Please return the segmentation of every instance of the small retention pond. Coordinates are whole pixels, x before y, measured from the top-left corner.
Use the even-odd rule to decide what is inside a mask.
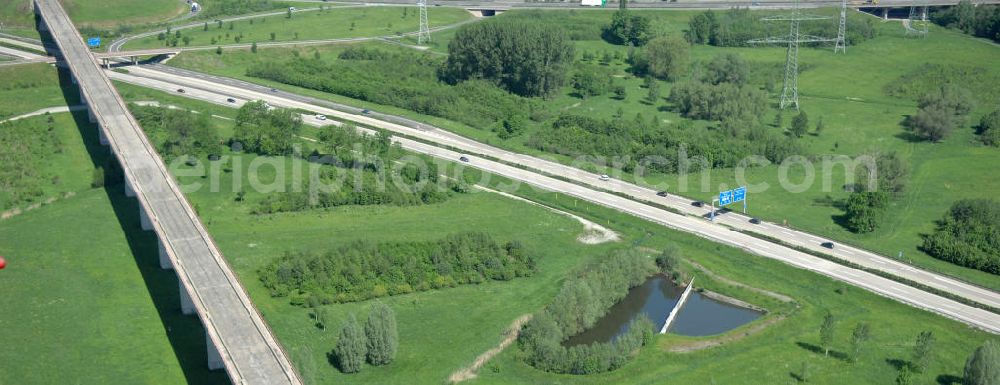
[[[564,345],[569,346],[611,341],[628,330],[634,320],[643,315],[649,318],[655,326],[654,333],[658,333],[665,323],[667,316],[676,304],[684,289],[678,286],[662,275],[655,275],[642,284],[631,289],[624,299],[610,308],[609,312],[591,328],[565,341]],[[671,326],[668,332],[689,336],[705,336],[719,334],[735,328],[759,318],[763,314],[754,310],[737,306],[709,298],[693,290]]]

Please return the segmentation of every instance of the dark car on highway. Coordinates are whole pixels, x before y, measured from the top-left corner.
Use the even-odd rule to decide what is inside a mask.
[[[227,98],[227,102],[232,103],[236,103],[236,99],[234,98]]]
[[[753,224],[759,224],[761,223],[760,219],[756,218],[751,218],[749,222]]]
[[[668,193],[665,191],[658,191],[656,194],[657,196],[664,197],[668,196]]]
[[[694,201],[690,204],[693,206],[698,207],[703,207],[703,202],[699,201]]]
[[[830,242],[825,242],[821,243],[821,246],[825,248],[832,249],[834,248],[834,243]]]
[[[176,90],[178,91],[176,92],[181,93],[185,93],[185,90],[182,88],[180,88]]]

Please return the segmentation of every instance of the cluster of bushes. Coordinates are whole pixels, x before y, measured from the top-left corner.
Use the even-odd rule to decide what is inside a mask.
[[[259,277],[272,296],[279,297],[289,296],[293,305],[312,303],[322,304],[357,301],[380,297],[481,282],[488,280],[508,280],[533,274],[536,269],[535,258],[527,253],[518,241],[500,243],[483,233],[464,233],[449,236],[439,241],[379,243],[359,241],[324,254],[289,253],[258,271]]]
[[[726,82],[714,84],[693,81],[678,84],[672,89],[669,98],[678,112],[683,116],[693,119],[711,120],[722,121],[746,116],[753,120],[758,120],[768,109],[767,96],[764,92],[754,88]]]
[[[351,205],[385,205],[412,206],[444,202],[451,197],[452,193],[466,191],[456,182],[438,180],[437,165],[425,155],[426,173],[415,165],[406,165],[388,177],[380,169],[384,166],[381,162],[377,163],[377,171],[370,168],[351,169],[342,167],[334,167],[324,168],[319,175],[319,181],[329,188],[314,188],[311,181],[300,191],[289,191],[279,194],[268,194],[251,210],[251,214],[269,214],[283,212],[291,212]]]
[[[153,106],[141,106],[132,104],[128,107],[149,136],[160,154],[165,157],[190,156],[201,157],[209,155],[219,155],[223,150],[222,142],[211,123],[207,114],[195,114],[189,111],[172,109]]]
[[[690,45],[682,39],[671,36],[654,38],[641,50],[634,50],[629,57],[632,72],[638,76],[650,76],[664,80],[677,81],[686,75],[690,69]]]
[[[302,124],[300,115],[291,109],[277,108],[271,107],[264,101],[253,101],[245,104],[239,109],[235,121],[235,126],[232,141],[241,143],[244,151],[264,155],[278,156],[291,155],[294,149],[293,145],[298,139]]]
[[[276,9],[287,7],[287,3],[276,2],[269,0],[201,0],[202,8],[198,15],[199,18],[207,18],[226,15],[239,15]]]
[[[392,362],[395,358],[398,347],[398,335],[396,319],[393,310],[388,306],[379,302],[374,302],[370,308],[369,315],[363,327],[359,323],[354,315],[350,315],[341,328],[341,333],[332,355],[337,366],[343,373],[355,373],[361,370],[365,361],[374,366],[386,365]],[[322,313],[317,311],[317,315]]]
[[[574,47],[562,29],[548,25],[540,25],[514,19],[496,19],[463,26],[448,44],[448,59],[440,70],[440,78],[451,84],[456,84],[472,79],[484,79],[515,94],[528,97],[535,96],[550,96],[559,91],[565,81],[566,73],[574,58]]]
[[[549,11],[532,9],[533,10],[518,10],[518,12],[505,14],[504,18],[521,20],[531,24],[556,26],[565,31],[570,40],[577,41],[594,41],[601,40],[603,28],[601,25],[595,23],[589,18],[577,16],[581,14],[574,10],[567,12],[553,12]]]
[[[625,9],[620,9],[613,14],[610,24],[606,26],[603,31],[603,36],[605,40],[613,44],[623,45],[640,46],[644,45],[652,38],[651,23],[649,18],[641,15],[632,13]]]
[[[49,183],[54,184],[58,183],[58,178],[49,178],[40,166],[48,161],[52,154],[63,153],[63,145],[56,134],[52,115],[47,115],[47,126],[40,127],[35,119],[27,119],[0,123],[0,164],[4,165],[0,169],[0,210],[5,210],[41,198],[44,194],[44,185]]]
[[[525,121],[536,107],[533,100],[508,93],[485,80],[469,80],[450,86],[438,80],[436,68],[442,65],[441,60],[425,54],[401,53],[362,47],[352,47],[342,52],[337,63],[328,64],[316,59],[298,59],[285,62],[264,61],[253,64],[247,69],[247,75],[325,92],[341,95],[360,100],[398,107],[424,114],[446,118],[480,129],[494,129],[505,121]]]
[[[664,123],[655,116],[648,120],[638,113],[634,119],[602,119],[582,115],[562,114],[552,123],[551,128],[542,129],[532,135],[525,144],[530,147],[569,156],[599,156],[618,159],[620,164],[608,164],[627,172],[631,172],[641,165],[645,170],[672,173],[686,167],[689,172],[699,171],[705,166],[712,168],[735,167],[743,159],[751,155],[762,155],[772,162],[780,162],[788,156],[799,153],[799,144],[794,140],[751,121],[745,125],[738,124],[726,125],[724,130],[693,129],[693,122],[683,121],[671,124]],[[705,159],[703,163],[695,158]]]
[[[954,203],[944,218],[939,222],[935,231],[925,238],[921,248],[926,252],[936,258],[960,265],[994,274],[1000,275],[1000,202],[986,199],[976,199],[974,200],[961,200]]]
[[[982,117],[979,124],[976,128],[976,133],[984,144],[996,147],[1000,147],[1000,108]]]
[[[751,46],[750,40],[763,38],[769,36],[786,32],[787,28],[787,22],[773,22],[774,26],[768,26],[769,22],[761,21],[761,14],[750,12],[749,8],[741,8],[737,7],[721,12],[709,10],[692,17],[685,33],[687,40],[693,44],[707,44],[716,46],[731,47]],[[848,44],[854,45],[875,37],[877,31],[872,17],[850,17],[846,21],[847,25],[845,38]],[[803,34],[819,36],[829,36],[831,31],[837,31],[839,21],[837,17],[828,19],[805,22],[801,24],[799,31]],[[775,33],[773,28],[780,32]]]
[[[374,135],[359,133],[351,123],[339,127],[331,125],[319,129],[318,138],[319,148],[307,156],[308,161],[322,164],[317,181],[309,180],[304,188],[297,190],[289,188],[283,194],[271,194],[262,199],[252,211],[253,214],[266,214],[351,205],[371,205],[390,204],[404,206],[439,203],[448,199],[453,192],[464,193],[467,188],[464,184],[448,179],[439,178],[438,164],[427,155],[416,155],[413,163],[404,158],[406,154],[399,144],[392,144],[390,135],[381,129]],[[313,186],[315,182],[323,185]]]
[[[622,366],[632,354],[651,338],[653,326],[648,319],[640,318],[631,325],[629,331],[611,342],[572,346],[568,348],[562,345],[562,341],[591,327],[616,303],[626,296],[630,288],[642,284],[648,276],[657,270],[650,258],[635,252],[620,252],[611,255],[598,265],[592,266],[576,276],[567,279],[553,301],[524,325],[518,338],[519,345],[524,352],[524,358],[527,363],[541,370],[557,373],[584,374],[607,372]]]
[[[866,165],[856,170],[854,186],[848,186],[852,191],[844,206],[847,229],[857,233],[865,233],[874,231],[881,225],[888,209],[890,200],[903,192],[907,183],[909,170],[907,164],[894,151],[863,154],[873,160],[873,165]],[[874,184],[869,180],[873,172],[875,177]]]
[[[966,88],[981,102],[1000,100],[1000,90],[993,85],[1000,83],[1000,75],[985,67],[978,65],[960,65],[953,63],[946,65],[931,63],[924,63],[918,67],[898,77],[884,86],[883,91],[890,96],[915,100],[940,88],[942,84],[959,84]]]
[[[965,125],[968,114],[975,108],[971,93],[967,90],[951,84],[946,84],[922,96],[918,101],[918,110],[916,114],[907,118],[905,124],[907,129],[919,136],[934,142],[938,142],[944,139],[954,129]]]
[[[968,0],[962,0],[956,6],[940,8],[931,13],[930,19],[937,24],[951,28],[958,29],[968,34],[1000,42],[1000,6],[983,4],[974,5]]]

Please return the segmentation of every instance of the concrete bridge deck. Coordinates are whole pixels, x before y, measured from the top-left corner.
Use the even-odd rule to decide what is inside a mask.
[[[196,313],[205,325],[210,370],[225,368],[234,384],[301,384],[300,380],[289,360],[188,202],[137,122],[127,109],[124,102],[87,47],[58,0],[35,0],[35,9],[40,17],[39,29],[50,33],[81,92],[81,96],[88,108],[91,120],[99,124],[102,143],[110,145],[125,174],[127,193],[139,200],[141,221],[143,229],[155,231],[160,241],[160,260],[162,267],[175,269],[179,279],[182,302],[180,307],[185,314]]]

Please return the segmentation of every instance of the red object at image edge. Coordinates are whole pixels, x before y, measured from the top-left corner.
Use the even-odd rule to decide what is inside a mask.
[[[1,256],[0,257],[0,269],[4,269],[6,267],[6,263],[5,259]]]

